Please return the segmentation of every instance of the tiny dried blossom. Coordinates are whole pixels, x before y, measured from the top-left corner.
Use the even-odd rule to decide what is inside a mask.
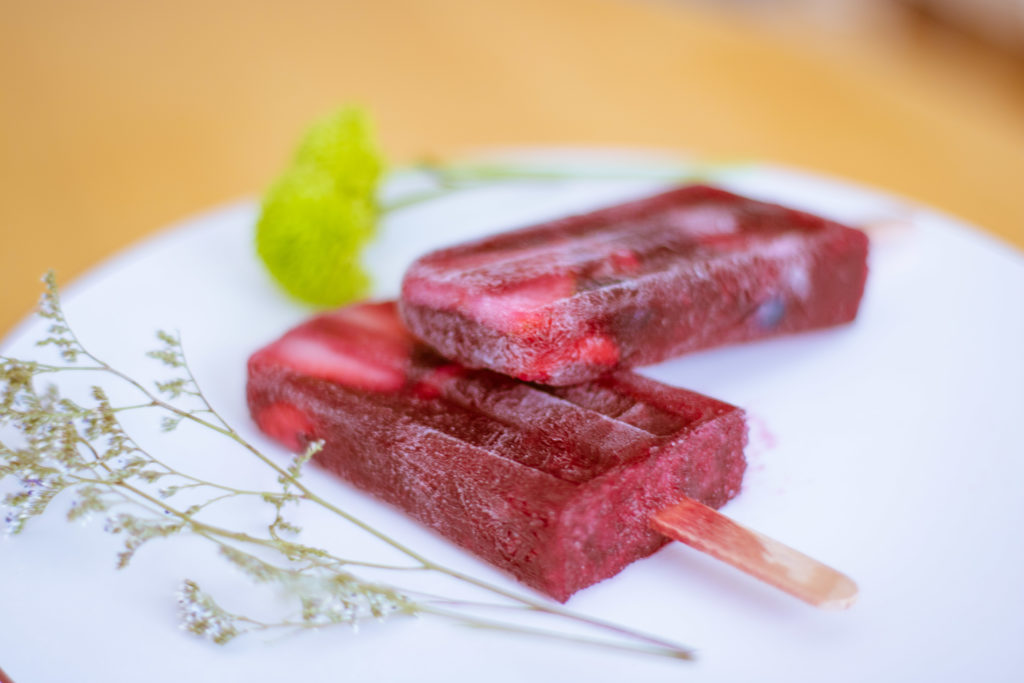
[[[66,486],[59,477],[30,477],[21,478],[19,490],[4,497],[3,503],[7,510],[4,517],[4,536],[12,536],[21,532],[28,520],[43,513],[51,501]]]
[[[228,545],[222,545],[219,549],[220,554],[253,580],[259,583],[280,582],[287,580],[289,571],[261,560],[250,553],[246,553]]]
[[[71,363],[76,363],[81,355],[85,354],[85,350],[71,331],[60,304],[59,293],[54,273],[50,271],[43,278],[45,289],[38,306],[37,313],[41,317],[52,321],[48,329],[49,336],[37,342],[37,346],[56,346],[63,359]]]
[[[165,365],[171,368],[178,369],[185,368],[186,364],[179,337],[162,330],[155,335],[163,344],[162,348],[147,352],[146,356],[160,361]],[[165,383],[183,391],[187,388],[188,380],[176,380]]]
[[[209,639],[218,644],[224,644],[246,631],[238,616],[229,613],[222,608],[207,594],[201,590],[197,584],[190,580],[185,580],[178,592],[177,597],[181,628],[199,636]]]
[[[304,623],[311,627],[345,624],[355,627],[361,622],[371,619],[382,620],[396,613],[412,614],[418,611],[413,604],[391,591],[357,581],[344,587],[338,584],[337,575],[311,581],[307,579],[298,596],[302,609],[301,616]]]
[[[165,499],[170,498],[177,494],[180,491],[182,487],[178,485],[171,485],[158,490],[157,494],[161,498]]]
[[[147,519],[125,513],[120,513],[109,518],[104,528],[108,533],[126,535],[124,548],[118,555],[117,569],[121,569],[127,566],[140,547],[149,541],[159,538],[165,538],[181,531],[188,526],[186,522],[181,520]]]
[[[276,537],[283,533],[293,537],[296,537],[300,535],[302,531],[301,527],[286,520],[278,515],[270,526],[272,535]]]
[[[294,457],[293,461],[286,470],[293,480],[297,480],[301,475],[302,468],[318,453],[323,449],[325,443],[322,439],[312,441],[308,444],[303,452]],[[287,482],[283,481],[281,483],[287,486]]]
[[[76,492],[78,496],[71,504],[67,514],[68,521],[80,520],[84,522],[97,513],[107,512],[113,503],[104,495],[104,491],[98,486],[90,484],[78,488]]]
[[[274,583],[298,599],[302,607],[302,621],[310,627],[334,624],[354,624],[369,619],[383,619],[393,614],[414,614],[420,610],[415,603],[391,588],[362,580],[349,573],[336,568],[295,570],[279,567],[230,546],[222,546],[220,552],[228,560],[257,583]],[[327,555],[324,551],[309,548],[305,558]],[[291,544],[291,555],[302,546]]]
[[[179,425],[183,419],[183,416],[163,416],[161,422],[161,431],[168,432],[175,430]]]
[[[307,623],[321,625],[340,623],[356,624],[369,619],[383,619],[394,614],[410,615],[420,611],[416,604],[391,588],[363,581],[345,571],[335,571],[328,575],[302,576],[296,588],[303,606],[303,618]]]

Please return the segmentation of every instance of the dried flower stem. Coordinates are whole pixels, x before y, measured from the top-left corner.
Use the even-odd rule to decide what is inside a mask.
[[[411,166],[407,170],[424,174],[432,183],[431,187],[386,202],[380,208],[383,213],[387,213],[435,200],[471,188],[517,181],[606,180],[610,181],[643,180],[668,183],[681,183],[706,181],[726,169],[735,169],[741,167],[735,163],[702,162],[698,164],[667,164],[662,168],[651,168],[634,170],[622,169],[598,169],[585,171],[540,165],[530,166],[519,163],[443,163],[430,160],[425,160]]]
[[[433,561],[314,492],[301,478],[303,467],[323,445],[316,442],[285,466],[242,437],[207,400],[187,363],[178,336],[162,332],[157,335],[163,346],[149,355],[182,374],[173,380],[156,383],[156,392],[88,351],[74,334],[63,313],[55,280],[48,274],[39,314],[50,321],[49,335],[39,345],[56,347],[68,365],[55,365],[0,356],[0,425],[13,425],[27,445],[17,449],[0,442],[0,478],[13,477],[19,481],[21,490],[4,497],[8,533],[20,533],[28,519],[43,513],[55,496],[69,489],[76,496],[68,515],[70,520],[129,506],[143,515],[120,511],[108,518],[107,529],[127,538],[117,564],[123,568],[146,541],[186,532],[212,542],[220,554],[255,581],[277,585],[295,595],[301,605],[301,614],[270,623],[227,611],[191,581],[184,582],[179,598],[185,628],[220,643],[253,630],[316,628],[396,615],[431,615],[476,628],[511,632],[689,660],[691,651],[670,641],[576,613],[554,604],[495,585]],[[128,436],[118,419],[121,412],[154,409],[168,413],[164,426],[168,432],[185,420],[222,435],[258,459],[276,475],[280,488],[274,492],[242,489],[182,472],[143,448]],[[338,556],[328,551],[284,538],[301,532],[284,517],[285,504],[312,504],[350,523],[406,557],[411,565],[369,562]],[[38,377],[71,370],[96,372],[117,378],[141,393],[142,401],[114,407],[100,387],[91,389],[95,407],[85,407],[61,396],[53,386],[40,393],[33,384]],[[357,578],[348,568],[427,572],[443,575],[508,602],[496,604],[461,600],[410,591]],[[263,536],[237,531],[199,519],[210,506],[241,497],[256,498],[274,507],[274,517]],[[607,636],[604,640],[479,618],[470,609],[518,609],[580,624]],[[186,507],[171,500],[184,491],[207,494],[205,498]],[[165,479],[175,483],[153,492],[153,485]],[[186,398],[198,407],[183,407],[173,401]],[[257,551],[275,561],[258,558]]]

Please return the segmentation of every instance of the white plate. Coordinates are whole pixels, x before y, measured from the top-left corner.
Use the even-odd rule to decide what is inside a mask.
[[[0,541],[0,664],[17,683],[113,681],[424,681],[619,680],[784,681],[1018,680],[1024,629],[1024,511],[1021,418],[1024,412],[1024,261],[1020,254],[953,220],[862,188],[785,169],[761,166],[730,173],[721,183],[741,192],[797,205],[852,223],[901,218],[913,226],[876,236],[862,316],[850,327],[707,352],[646,369],[650,375],[747,407],[753,432],[745,490],[724,509],[729,515],[850,573],[860,584],[861,600],[847,612],[827,613],[805,606],[677,543],[573,598],[568,607],[693,645],[700,653],[696,664],[678,663],[463,629],[430,619],[388,622],[353,633],[342,628],[286,638],[249,636],[219,648],[177,630],[173,595],[183,577],[195,578],[229,606],[241,608],[252,587],[199,542],[173,538],[146,546],[126,571],[112,569],[120,541],[102,531],[102,521],[67,525],[60,502],[18,536]],[[184,223],[122,254],[67,289],[66,309],[81,339],[97,354],[144,378],[161,374],[144,356],[156,328],[179,329],[200,382],[223,415],[269,451],[281,453],[250,425],[243,398],[245,357],[309,314],[276,291],[252,253],[254,206],[246,203],[223,208]],[[652,182],[589,181],[522,185],[471,192],[394,216],[368,258],[379,276],[379,295],[393,294],[403,267],[416,255],[438,244],[624,198],[652,188]],[[318,472],[308,474],[315,488],[438,559],[506,586],[506,579],[414,523]],[[155,418],[137,417],[129,425],[139,440],[219,475],[255,478],[246,457],[199,432],[160,436]],[[41,324],[29,321],[6,341],[5,354],[34,357]],[[302,520],[315,532],[330,528],[315,516]]]

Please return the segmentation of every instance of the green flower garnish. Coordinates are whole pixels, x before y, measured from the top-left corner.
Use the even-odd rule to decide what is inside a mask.
[[[317,306],[337,306],[361,297],[368,289],[370,280],[360,263],[361,250],[374,234],[378,212],[376,195],[384,163],[373,137],[369,117],[361,110],[349,106],[313,124],[301,142],[293,162],[267,192],[256,232],[257,251],[273,277],[294,297]]]
[[[363,110],[353,107],[346,107],[310,125],[297,150],[293,166],[310,166],[326,171],[333,179],[339,193],[356,196],[373,202],[385,164],[375,140],[373,128],[369,115]]]

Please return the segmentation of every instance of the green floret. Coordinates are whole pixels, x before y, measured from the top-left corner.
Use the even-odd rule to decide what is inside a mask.
[[[265,196],[256,232],[257,251],[272,275],[288,293],[305,302],[320,306],[337,306],[364,296],[371,281],[359,262],[362,249],[374,234],[378,215],[376,193],[383,167],[382,158],[373,140],[368,118],[361,110],[346,108],[312,125],[302,141],[292,164],[273,185]]]
[[[297,166],[288,170],[272,187],[266,196],[257,229],[257,250],[270,272],[288,293],[305,302],[320,306],[337,306],[364,295],[371,281],[359,261],[361,249],[374,232],[376,209],[365,197],[336,192],[334,177],[326,170],[311,166]]]
[[[370,119],[362,109],[344,108],[330,116],[313,123],[307,131],[296,152],[293,165],[311,165],[327,170],[335,180],[338,192],[355,194],[366,197],[374,197],[384,166],[381,154],[376,144]]]

